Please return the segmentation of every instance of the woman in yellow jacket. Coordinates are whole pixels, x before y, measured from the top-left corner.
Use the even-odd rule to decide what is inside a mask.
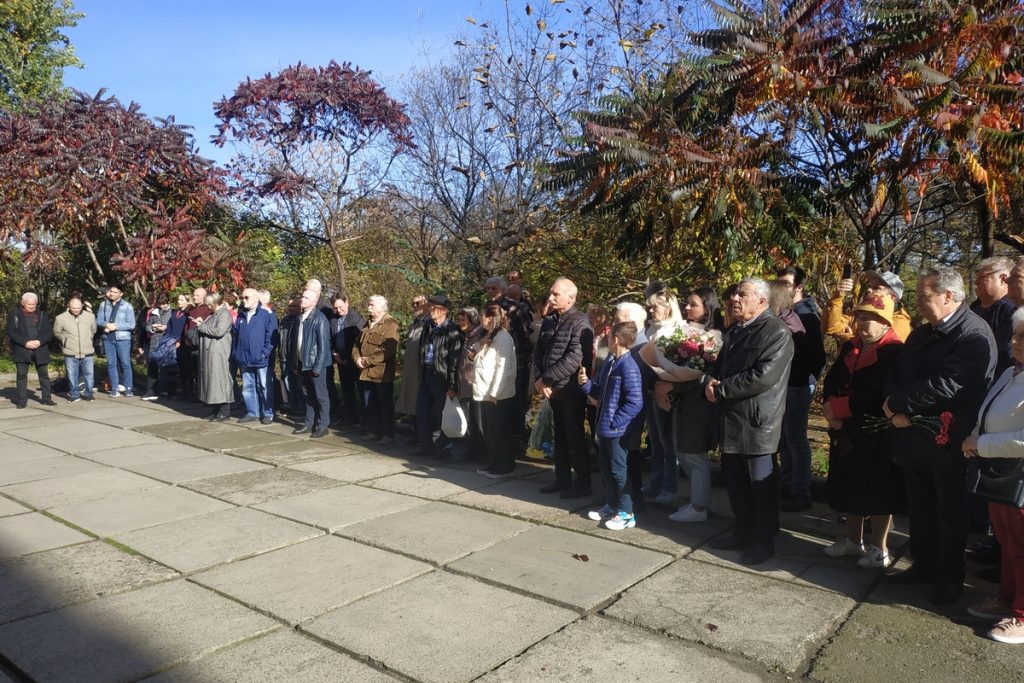
[[[888,271],[865,271],[861,274],[862,286],[860,292],[861,299],[873,296],[890,296],[898,308],[893,315],[892,328],[901,341],[905,341],[912,329],[911,318],[900,305],[904,290],[904,284],[896,274]],[[853,338],[853,316],[845,313],[843,309],[845,297],[853,290],[854,282],[850,277],[841,280],[827,303],[822,316],[822,327],[824,336],[834,336],[840,345]]]

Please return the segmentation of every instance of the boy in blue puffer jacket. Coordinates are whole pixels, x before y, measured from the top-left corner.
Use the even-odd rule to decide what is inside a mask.
[[[641,373],[630,352],[637,335],[637,328],[634,322],[620,322],[612,325],[609,343],[610,358],[604,363],[596,380],[590,381],[583,366],[578,373],[578,380],[583,390],[597,405],[596,433],[600,468],[606,494],[606,504],[602,510],[589,512],[589,519],[601,522],[609,530],[621,530],[635,526],[627,465],[627,451],[623,445],[643,424],[643,390]]]

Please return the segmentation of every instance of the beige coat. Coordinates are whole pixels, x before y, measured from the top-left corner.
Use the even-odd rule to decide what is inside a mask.
[[[199,361],[198,398],[203,402],[210,405],[216,405],[234,402],[234,384],[229,365],[232,346],[232,321],[230,313],[225,306],[221,306],[198,327],[199,339]]]
[[[96,319],[93,313],[84,310],[77,316],[72,315],[70,311],[66,311],[56,317],[53,329],[54,336],[60,341],[63,354],[67,357],[81,358],[95,354],[94,337],[97,330]]]

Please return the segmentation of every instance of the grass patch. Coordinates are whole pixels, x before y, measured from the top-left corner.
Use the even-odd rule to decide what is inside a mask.
[[[130,547],[110,538],[104,538],[102,542],[106,543],[119,551],[131,556],[141,556],[141,554]]]
[[[39,510],[40,514],[45,516],[52,520],[81,533],[94,539],[99,539],[98,535],[71,522],[55,515],[45,510]]]

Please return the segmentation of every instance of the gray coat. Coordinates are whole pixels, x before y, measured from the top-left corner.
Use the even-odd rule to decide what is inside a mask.
[[[420,364],[419,360],[420,338],[429,316],[424,315],[415,319],[409,330],[409,335],[406,341],[399,394],[395,408],[395,413],[414,415],[416,411],[416,403],[420,380]]]
[[[198,392],[199,400],[210,405],[214,405],[234,402],[234,384],[229,365],[232,346],[232,322],[230,313],[225,306],[221,306],[214,314],[197,327],[200,339],[199,350],[200,367],[199,371]]]

